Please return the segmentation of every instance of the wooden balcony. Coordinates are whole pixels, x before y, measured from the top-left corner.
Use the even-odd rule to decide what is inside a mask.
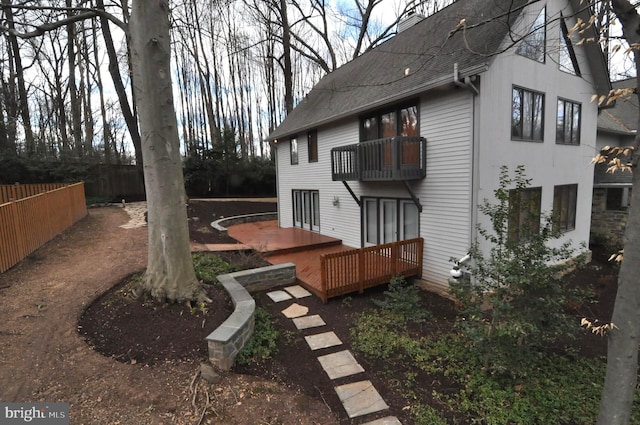
[[[397,137],[373,140],[331,149],[332,171],[332,181],[395,181],[423,179],[426,175],[426,139],[419,137]]]

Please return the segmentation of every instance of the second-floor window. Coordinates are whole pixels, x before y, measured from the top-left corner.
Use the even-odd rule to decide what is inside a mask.
[[[568,100],[558,99],[557,112],[556,135],[556,144],[579,145],[580,143],[581,108],[580,104]]]
[[[318,162],[318,147],[317,130],[313,130],[308,132],[307,138],[308,142],[308,162]]]
[[[528,33],[524,35],[516,51],[517,54],[542,63],[545,63],[546,43],[546,8],[543,8],[529,29]]]
[[[298,164],[298,147],[297,138],[295,137],[290,139],[290,161],[291,165],[295,165]]]
[[[361,119],[360,124],[361,128],[360,137],[360,141],[365,141],[391,137],[400,136],[418,136],[419,132],[418,119],[418,109],[417,102],[412,103],[399,106],[394,108],[382,110],[366,116]]]
[[[513,140],[538,141],[543,141],[544,125],[544,94],[519,87],[513,87],[512,94],[511,139]]]

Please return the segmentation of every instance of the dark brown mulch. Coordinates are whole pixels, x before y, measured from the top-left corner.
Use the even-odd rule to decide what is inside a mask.
[[[189,220],[190,239],[194,242],[205,244],[224,243],[234,243],[238,242],[225,234],[214,230],[211,226],[212,222],[222,218],[240,215],[268,212],[276,212],[276,202],[247,201],[221,201],[199,200],[190,200],[187,208]]]
[[[381,414],[397,416],[402,423],[413,423],[409,411],[401,409],[409,403],[398,392],[393,390],[393,384],[405,378],[400,374],[396,376],[380,375],[375,372],[382,370],[382,365],[358,355],[352,348],[350,332],[354,320],[358,315],[375,306],[373,299],[382,299],[387,288],[383,286],[370,289],[363,294],[354,294],[332,299],[325,304],[315,296],[275,304],[265,293],[253,294],[257,305],[269,311],[275,326],[281,333],[279,348],[275,356],[268,363],[245,366],[235,366],[234,371],[268,378],[272,380],[297,387],[305,394],[322,400],[336,413],[343,424],[359,424],[362,420],[349,420],[333,387],[340,385],[361,380],[370,380],[381,395],[390,408]],[[422,291],[421,295],[423,308],[430,312],[430,318],[420,329],[423,333],[432,335],[446,332],[452,328],[456,310],[453,302],[431,293]],[[350,350],[365,371],[357,375],[330,381],[316,357],[342,350]],[[285,317],[281,312],[294,302],[309,308],[309,315],[320,314],[327,326],[320,329],[296,330],[292,320]],[[303,337],[327,331],[333,331],[344,344],[340,347],[333,347],[312,352]]]
[[[121,362],[154,365],[169,360],[200,360],[207,357],[207,347],[204,343],[206,336],[218,327],[233,311],[233,306],[225,290],[220,286],[207,285],[207,292],[212,301],[205,311],[191,309],[185,304],[170,304],[144,297],[139,299],[133,296],[132,291],[136,279],[137,273],[105,294],[89,306],[81,317],[78,326],[80,332],[94,349],[104,355],[112,357]]]
[[[373,306],[372,300],[382,298],[386,287],[382,286],[359,294],[333,299],[325,304],[315,297],[275,304],[263,293],[254,294],[257,306],[269,310],[274,325],[280,332],[277,354],[264,364],[234,367],[234,372],[265,377],[323,402],[338,416],[340,423],[349,425],[359,423],[348,418],[333,388],[350,380],[346,378],[331,381],[321,367],[316,357],[338,350],[334,348],[312,352],[302,336],[319,333],[313,329],[302,331],[295,329],[293,322],[280,312],[295,301],[309,308],[309,314],[319,314],[327,324],[326,328],[335,331],[347,350],[351,348],[349,332],[355,316]],[[89,322],[96,325],[94,332],[102,338],[110,337],[110,347],[102,347],[100,351],[123,361],[150,362],[179,359],[183,356],[206,360],[206,351],[203,340],[209,330],[183,332],[183,325],[177,328],[170,324],[176,317],[175,306],[154,305],[153,310],[139,302],[126,305],[128,319],[117,326],[105,326],[106,323],[115,323],[114,305],[112,297],[104,297],[105,308],[89,309],[83,318],[83,332],[89,337]],[[615,295],[615,272],[606,259],[606,253],[596,247],[592,265],[573,274],[570,281],[574,284],[593,288],[598,303],[586,302],[576,307],[577,316],[609,319]],[[189,207],[191,239],[202,243],[228,243],[227,237],[210,228],[207,224],[221,216],[276,210],[274,205],[249,202],[233,202],[191,201]],[[393,388],[393,383],[407,378],[402,371],[398,376],[378,375],[381,366],[354,353],[366,372],[358,375],[359,380],[371,380],[390,408],[385,414],[397,416],[402,423],[412,423],[406,399]],[[427,292],[421,293],[423,307],[431,313],[429,322],[417,329],[426,336],[448,331],[453,325],[456,313],[455,305],[451,301]],[[164,344],[150,345],[144,350],[148,355],[140,358],[132,354],[132,346],[142,345],[143,334],[152,334],[159,340],[165,341],[181,334],[183,351],[173,348],[162,351]],[[207,326],[224,321],[228,310],[212,307],[208,316],[191,315],[187,312],[177,313],[179,319],[189,322],[194,329],[202,326],[203,319]],[[590,335],[584,335],[575,342],[584,355],[599,356],[606,352],[606,340]],[[231,262],[242,262],[248,259],[246,253],[228,257]],[[446,377],[439,377],[438,385],[447,387]],[[97,341],[90,338],[92,345],[99,349]],[[115,301],[124,298],[115,291]],[[222,300],[226,295],[218,294],[213,296]],[[136,319],[138,314],[153,315]],[[425,387],[437,383],[424,382]],[[137,326],[147,322],[150,327]],[[418,375],[415,379],[426,379]],[[172,318],[164,322],[166,316]],[[124,339],[125,334],[132,339]]]

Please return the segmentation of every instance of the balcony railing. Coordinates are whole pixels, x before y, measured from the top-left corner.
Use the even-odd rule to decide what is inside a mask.
[[[399,137],[394,137],[374,140],[333,148],[331,152],[332,162],[332,180],[337,181],[357,180],[362,181],[387,181],[423,179],[426,175],[426,139],[419,137]]]

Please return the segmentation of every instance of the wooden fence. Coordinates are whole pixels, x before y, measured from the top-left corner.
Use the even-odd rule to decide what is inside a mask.
[[[17,194],[16,200],[0,204],[0,273],[4,272],[51,239],[87,215],[83,183],[67,184],[42,192],[49,185],[19,185],[21,188],[25,186],[32,186],[36,188],[18,190],[11,192],[4,186],[0,186],[3,196],[6,193]],[[38,194],[24,197],[20,194],[34,193],[28,190],[36,190]]]
[[[17,183],[13,185],[0,185],[0,204],[15,201],[42,193],[68,186],[72,183],[58,183],[36,184],[19,184]]]
[[[406,277],[415,276],[421,276],[423,260],[423,237],[380,245],[321,255],[321,293],[317,294],[325,302],[330,298],[357,291],[361,293],[368,288],[389,282],[392,277],[399,275]]]

